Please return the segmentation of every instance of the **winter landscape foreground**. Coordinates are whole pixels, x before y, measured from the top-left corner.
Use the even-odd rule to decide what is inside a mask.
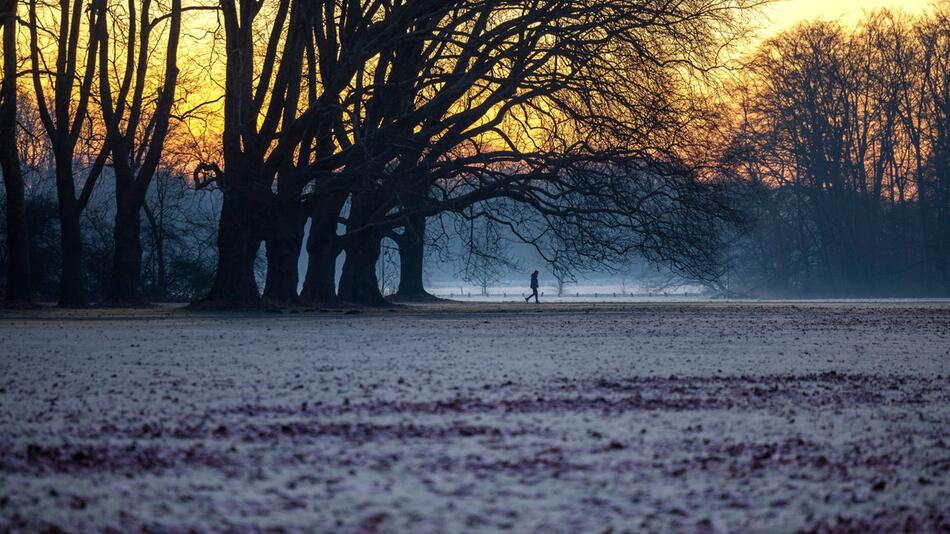
[[[177,309],[3,312],[0,321],[0,531],[180,531],[267,530],[355,532],[530,531],[946,531],[950,525],[950,302],[889,301],[873,302],[557,304],[440,304],[374,311],[218,315]]]

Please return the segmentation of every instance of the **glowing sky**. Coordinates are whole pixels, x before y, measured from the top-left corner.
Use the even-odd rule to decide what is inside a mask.
[[[771,5],[764,9],[765,20],[760,36],[766,37],[790,27],[800,22],[819,18],[829,20],[839,20],[845,24],[852,24],[862,17],[864,13],[879,8],[901,9],[912,13],[922,11],[931,5],[931,0],[783,0]]]

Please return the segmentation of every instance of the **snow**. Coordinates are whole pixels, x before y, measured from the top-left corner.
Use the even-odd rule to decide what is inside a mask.
[[[950,527],[950,301],[662,302],[621,304],[436,304],[351,313],[329,310],[300,313],[211,314],[178,309],[4,312],[0,327],[0,531],[68,530],[293,530],[349,532],[530,531],[795,531],[801,529],[941,530]]]
[[[615,302],[619,303],[646,302],[706,301],[712,300],[704,286],[678,283],[674,284],[658,285],[635,281],[622,283],[615,280],[586,280],[582,282],[566,283],[559,297],[557,286],[542,282],[539,287],[541,298],[548,302]],[[526,280],[519,281],[508,280],[485,288],[485,295],[479,286],[441,281],[432,282],[426,285],[428,291],[435,296],[465,302],[517,302],[518,298],[524,299],[531,291]]]

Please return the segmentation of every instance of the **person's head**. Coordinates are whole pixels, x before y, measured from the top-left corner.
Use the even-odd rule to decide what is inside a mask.
[[[531,274],[536,275],[540,274],[539,273],[539,272],[540,271],[536,270]]]

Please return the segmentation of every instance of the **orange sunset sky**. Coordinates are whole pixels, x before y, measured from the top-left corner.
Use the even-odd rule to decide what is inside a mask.
[[[931,5],[931,0],[785,0],[772,4],[764,9],[764,14],[766,18],[763,22],[764,28],[760,33],[760,37],[765,37],[788,28],[799,22],[819,18],[831,20],[838,20],[846,24],[853,24],[866,12],[879,8],[902,9],[909,12],[919,12]]]

